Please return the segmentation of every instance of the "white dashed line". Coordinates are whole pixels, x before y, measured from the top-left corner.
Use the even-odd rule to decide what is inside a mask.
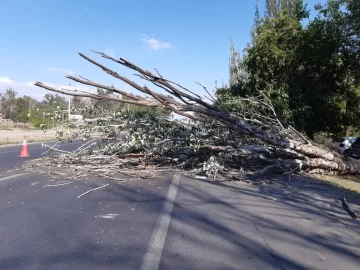
[[[158,270],[167,232],[171,218],[173,207],[175,200],[180,179],[180,175],[174,175],[173,179],[168,191],[162,210],[158,219],[146,252],[143,258],[140,270]]]
[[[0,151],[0,154],[4,154],[9,153],[19,152],[21,149],[22,144],[21,146],[20,144],[15,146],[16,147],[19,147],[20,150],[8,151],[4,152]],[[40,149],[44,149],[45,152],[45,148],[41,147],[31,148],[31,147],[28,143],[28,147],[29,151],[34,150]],[[63,143],[65,144],[61,144],[60,147],[63,146],[70,145],[74,143]],[[4,146],[5,149],[7,146]],[[14,147],[14,146],[9,146],[10,147]]]
[[[19,152],[20,152],[21,148],[21,144],[19,147],[20,150],[15,150],[17,151],[13,150],[15,151],[0,152],[0,154],[12,153]],[[28,147],[29,151],[39,149],[41,149],[41,147],[37,147],[39,148],[29,148]]]
[[[0,182],[3,181],[18,177],[19,176],[25,175],[27,173],[20,173],[22,174],[17,174],[1,178],[0,177]]]

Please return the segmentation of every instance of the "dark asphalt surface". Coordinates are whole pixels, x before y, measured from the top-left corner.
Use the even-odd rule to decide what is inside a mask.
[[[19,158],[21,151],[22,145],[8,146],[0,146],[0,174],[8,170],[16,168],[22,166],[26,160],[43,157],[51,155],[51,154],[42,155],[47,149],[41,147],[41,143],[32,143],[28,144],[29,154],[32,157],[26,158]],[[72,151],[78,148],[81,144],[81,140],[76,140],[71,143],[69,142],[65,142],[60,144],[59,149],[68,151]],[[45,143],[49,145],[54,145],[54,143]]]
[[[161,180],[152,181],[136,180],[130,180],[124,185],[113,183],[103,189],[88,194],[78,199],[77,196],[88,190],[107,183],[103,180],[76,181],[71,184],[57,187],[45,187],[46,185],[59,183],[34,175],[26,175],[0,182],[0,269],[138,269],[146,249],[164,200],[171,178],[165,177]]]
[[[20,175],[25,172],[20,169],[15,172],[5,172],[0,175],[0,269],[139,269],[153,244],[160,252],[159,262],[153,269],[295,269],[303,270],[312,269],[360,269],[360,226],[358,220],[353,220],[333,201],[343,193],[334,193],[332,188],[320,186],[309,193],[304,191],[305,184],[309,185],[306,179],[292,180],[291,187],[282,189],[269,185],[248,185],[239,183],[198,179],[182,176],[175,194],[172,211],[166,210],[164,215],[170,217],[168,230],[159,220],[164,216],[163,208],[173,175],[169,173],[155,180],[129,179],[124,183],[93,178],[77,180],[53,179],[31,173]],[[2,168],[10,169],[12,165],[20,166],[22,161],[13,158]],[[77,199],[80,194],[91,189],[107,184],[108,186]],[[32,155],[41,155],[42,151],[35,146],[29,147]],[[154,232],[161,231],[164,238],[153,242]],[[17,146],[9,149],[1,148],[0,152],[12,151],[17,154]],[[69,151],[77,145],[71,144],[61,146]],[[13,174],[20,174],[9,179]],[[348,197],[349,203],[354,201]],[[320,188],[327,191],[319,192]]]
[[[265,269],[303,270],[314,269],[348,269],[355,270],[360,268],[360,235],[349,229],[333,217],[337,215],[343,220],[353,221],[356,227],[360,230],[360,221],[354,221],[340,208],[328,209],[328,204],[317,206],[320,200],[329,200],[325,197],[317,198],[313,201],[314,194],[302,194],[288,190],[268,189],[262,185],[258,188],[242,184],[211,181],[183,177],[178,192],[173,212],[170,226],[165,243],[159,269],[242,269],[246,270]]]

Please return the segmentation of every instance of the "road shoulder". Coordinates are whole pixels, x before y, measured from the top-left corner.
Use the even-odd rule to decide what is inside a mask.
[[[165,245],[160,269],[339,269],[356,269],[360,263],[360,236],[346,225],[338,221],[331,215],[332,211],[340,215],[343,209],[323,209],[327,199],[322,199],[322,204],[316,207],[309,202],[309,194],[300,193],[295,185],[293,190],[281,189],[272,185],[263,184],[253,185],[242,183],[194,179],[184,177],[181,182],[173,212],[172,219]],[[314,201],[319,201],[321,196],[315,197],[313,193]]]

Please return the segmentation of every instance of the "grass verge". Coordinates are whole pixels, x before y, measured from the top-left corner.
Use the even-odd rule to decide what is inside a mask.
[[[354,180],[337,176],[329,176],[323,175],[325,176],[317,175],[313,175],[313,177],[314,177],[325,182],[342,189],[348,191],[352,192],[355,195],[360,197],[360,180]]]

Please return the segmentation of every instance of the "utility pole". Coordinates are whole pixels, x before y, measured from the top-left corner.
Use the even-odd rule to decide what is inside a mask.
[[[31,113],[31,96],[29,96],[29,115],[28,113],[29,119],[29,131],[31,128],[30,127]]]
[[[70,121],[70,108],[71,102],[70,104],[71,100],[71,96],[69,96],[68,103],[68,121]]]

